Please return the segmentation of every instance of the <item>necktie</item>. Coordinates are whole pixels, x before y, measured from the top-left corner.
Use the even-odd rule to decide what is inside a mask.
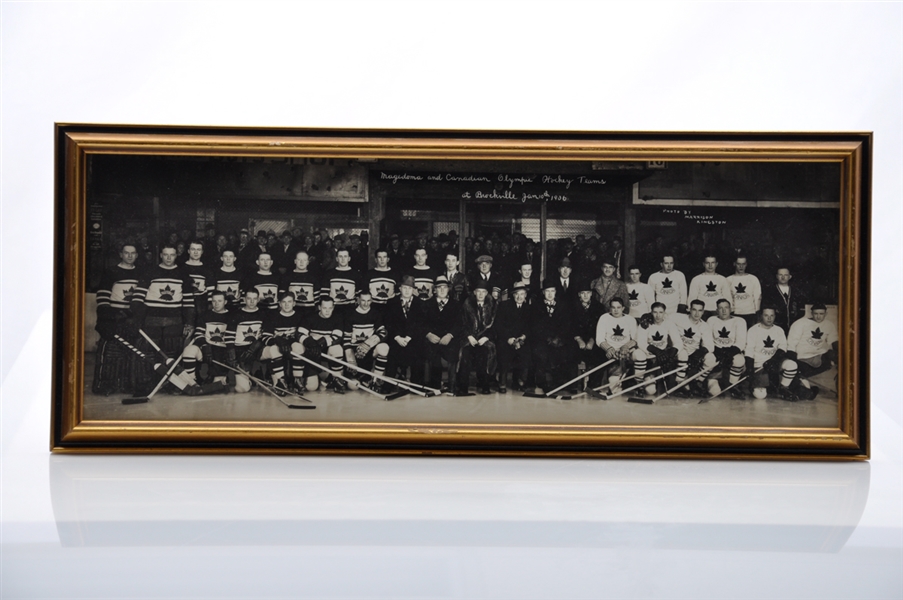
[[[563,279],[563,291],[565,291],[566,293],[568,286],[568,279]]]
[[[554,305],[550,303],[547,303],[547,308],[548,314],[551,316],[553,314],[554,310]]]
[[[478,304],[477,310],[478,322],[478,330],[482,330],[484,326],[483,313],[483,306],[482,304]]]
[[[410,301],[405,301],[403,304],[403,308],[404,316],[407,317],[409,312],[410,305]]]
[[[439,310],[441,311],[443,310],[446,303],[446,301],[445,300],[441,300],[438,302]]]

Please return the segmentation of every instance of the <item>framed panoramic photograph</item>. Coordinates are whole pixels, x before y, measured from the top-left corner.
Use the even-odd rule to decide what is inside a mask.
[[[869,241],[871,133],[661,133],[329,130],[58,124],[56,130],[55,314],[51,450],[60,452],[342,453],[586,457],[678,457],[864,460],[868,458]]]

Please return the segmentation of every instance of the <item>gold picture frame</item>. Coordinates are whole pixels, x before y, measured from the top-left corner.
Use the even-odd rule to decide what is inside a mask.
[[[279,453],[863,460],[868,458],[868,326],[871,133],[769,133],[393,131],[57,124],[52,452],[64,453]],[[309,232],[315,223],[332,232],[368,231],[371,251],[387,242],[391,229],[427,227],[433,236],[459,223],[461,241],[468,231],[515,233],[538,231],[542,277],[554,272],[546,243],[553,232],[623,239],[618,269],[638,261],[656,232],[676,243],[682,232],[708,247],[755,246],[782,252],[778,259],[819,266],[808,279],[837,322],[836,397],[794,402],[769,395],[766,399],[697,398],[654,404],[628,404],[624,398],[562,397],[544,389],[527,397],[511,391],[468,397],[411,394],[390,404],[358,390],[342,395],[318,390],[313,403],[327,411],[291,411],[263,390],[198,399],[161,392],[157,401],[125,408],[119,398],[92,392],[94,286],[105,268],[115,264],[114,238],[144,233],[148,239],[130,243],[153,264],[164,234],[188,214],[195,232],[219,222],[292,225]],[[687,264],[687,281],[701,265]]]

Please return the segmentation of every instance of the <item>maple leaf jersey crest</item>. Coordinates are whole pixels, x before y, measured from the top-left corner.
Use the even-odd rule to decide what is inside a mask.
[[[194,290],[198,292],[203,292],[206,290],[205,283],[205,277],[197,275],[192,275],[192,279],[193,285]]]
[[[664,340],[664,337],[661,332],[656,331],[651,337],[651,339],[654,343],[658,343]]]
[[[615,339],[623,338],[624,331],[623,328],[618,325],[617,325],[612,329],[613,333],[612,337]]]
[[[774,348],[775,340],[771,338],[770,334],[769,337],[768,335],[764,341],[763,339],[763,344],[765,348]]]
[[[730,333],[727,329],[726,327],[722,327],[717,333],[718,333],[718,337],[724,339],[729,339],[730,337]]]
[[[384,283],[377,287],[372,285],[371,292],[375,297],[379,298],[388,299],[391,291],[389,287]]]
[[[294,295],[296,302],[303,303],[309,303],[313,301],[313,285],[309,283],[292,283],[289,287],[288,291]]]
[[[706,285],[706,290],[705,294],[708,296],[710,295],[714,295],[717,291],[717,286],[714,282],[710,280]]]
[[[430,295],[431,288],[432,287],[425,283],[418,288],[418,294],[420,298],[425,299],[429,297]]]
[[[237,296],[238,290],[232,286],[228,286],[223,290],[222,290],[228,300],[235,300]]]
[[[668,289],[673,289],[672,287],[673,283],[670,279],[666,277],[662,282],[662,287]]]
[[[262,300],[267,303],[271,303],[275,302],[276,294],[274,290],[267,288],[261,296]]]
[[[123,303],[128,303],[135,289],[134,283],[129,282],[125,283],[119,282],[115,282],[111,288],[110,299],[112,304]]]
[[[629,292],[629,299],[631,302],[636,301],[638,301],[638,290],[634,290]]]
[[[167,285],[159,290],[159,295],[160,299],[170,302],[175,300],[175,291],[177,291],[167,284]]]
[[[812,330],[811,334],[812,339],[822,340],[821,339],[823,335],[825,333],[821,331],[820,327],[817,327],[813,332]]]
[[[205,336],[206,340],[211,344],[221,346],[225,345],[225,325],[221,323],[207,323],[206,327]]]
[[[257,323],[253,324],[239,324],[236,331],[236,345],[245,345],[250,344],[258,340],[261,334],[262,325]]]
[[[688,328],[683,331],[682,336],[685,338],[691,339],[695,337],[695,333],[693,329],[692,328]]]
[[[344,286],[340,286],[334,290],[334,295],[335,299],[340,300],[348,300],[348,290]]]
[[[735,288],[736,294],[745,294],[746,292],[746,287],[742,283],[738,283]]]

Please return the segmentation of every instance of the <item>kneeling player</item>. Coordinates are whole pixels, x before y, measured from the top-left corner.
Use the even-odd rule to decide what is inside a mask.
[[[719,299],[716,304],[716,315],[710,318],[707,322],[712,331],[714,346],[714,352],[718,367],[713,372],[709,381],[709,390],[712,395],[718,394],[723,389],[732,385],[731,396],[736,399],[745,399],[745,394],[737,384],[745,370],[744,352],[746,347],[747,330],[745,318],[731,316],[731,303],[725,299]]]
[[[596,341],[599,348],[604,351],[608,360],[617,359],[607,370],[609,385],[611,394],[620,393],[620,381],[626,372],[627,364],[637,346],[637,326],[636,319],[624,313],[625,301],[619,297],[613,297],[609,302],[609,313],[600,317],[596,329]]]
[[[235,358],[235,367],[245,372],[236,376],[235,391],[239,393],[245,393],[251,390],[251,381],[247,376],[254,368],[256,363],[260,360],[264,343],[262,339],[263,334],[264,312],[258,306],[260,294],[256,288],[249,288],[244,295],[244,306],[233,312],[227,332],[227,345],[233,349],[233,353],[227,353],[227,363],[231,364],[234,353]]]
[[[787,357],[787,341],[782,328],[774,326],[776,312],[774,308],[762,308],[760,322],[748,330],[745,354],[747,370],[752,373],[750,377],[752,393],[755,398],[761,399],[767,396],[769,386],[777,390],[781,398],[790,401],[798,401],[801,393],[807,399],[813,399],[815,394],[799,385],[798,364]]]
[[[214,290],[210,296],[212,310],[206,311],[196,326],[195,336],[182,352],[182,363],[184,373],[192,384],[198,384],[198,363],[203,362],[207,370],[206,382],[215,385],[203,391],[210,393],[217,391],[216,384],[224,388],[227,384],[235,385],[234,373],[221,367],[213,362],[228,363],[234,360],[234,349],[230,355],[226,340],[231,313],[226,308],[226,293],[220,290]]]
[[[295,368],[294,361],[291,357],[293,345],[297,342],[303,317],[300,311],[295,310],[295,294],[289,291],[282,291],[279,296],[279,311],[265,321],[263,338],[265,343],[260,359],[270,366],[270,374],[277,394],[284,395],[289,388],[302,393],[306,390],[301,382],[300,373],[298,379],[294,377]]]
[[[803,386],[817,391],[817,388],[809,383],[808,379],[831,369],[837,362],[838,338],[836,325],[830,321],[826,320],[827,308],[824,304],[812,304],[811,311],[811,318],[800,319],[792,324],[788,337],[788,358],[797,361]]]
[[[299,330],[300,336],[298,341],[292,345],[293,359],[293,367],[296,378],[303,375],[306,390],[318,390],[321,376],[326,382],[329,388],[337,393],[344,393],[346,389],[345,382],[335,375],[340,375],[343,368],[341,364],[332,362],[326,365],[321,355],[326,354],[340,359],[345,354],[342,345],[344,337],[344,323],[342,317],[335,313],[335,302],[330,296],[320,296],[317,313],[306,317],[301,323]],[[313,366],[311,362],[324,366],[319,369]],[[302,360],[299,356],[307,358],[310,362]]]
[[[365,369],[371,369],[375,375],[383,375],[386,369],[389,346],[385,342],[386,330],[382,322],[381,312],[372,309],[373,298],[369,290],[364,289],[357,298],[358,307],[347,316],[344,333],[345,361]],[[376,392],[381,390],[383,383],[375,376],[371,386]]]
[[[634,377],[637,381],[646,380],[648,385],[637,390],[636,396],[640,397],[656,392],[655,377],[645,374],[648,370],[659,368],[658,378],[676,368],[678,354],[683,345],[680,334],[675,325],[666,315],[666,306],[660,302],[653,302],[651,306],[651,316],[647,314],[640,319],[637,331],[637,347],[633,352]]]
[[[714,353],[714,344],[711,328],[702,318],[705,311],[705,303],[701,300],[697,299],[690,302],[690,311],[688,315],[674,315],[673,319],[680,334],[682,345],[678,352],[678,366],[681,370],[677,372],[676,382],[679,384],[689,378],[694,378],[693,382],[679,389],[677,395],[685,397],[693,395],[703,397],[712,394],[702,382],[715,367],[717,362]]]

